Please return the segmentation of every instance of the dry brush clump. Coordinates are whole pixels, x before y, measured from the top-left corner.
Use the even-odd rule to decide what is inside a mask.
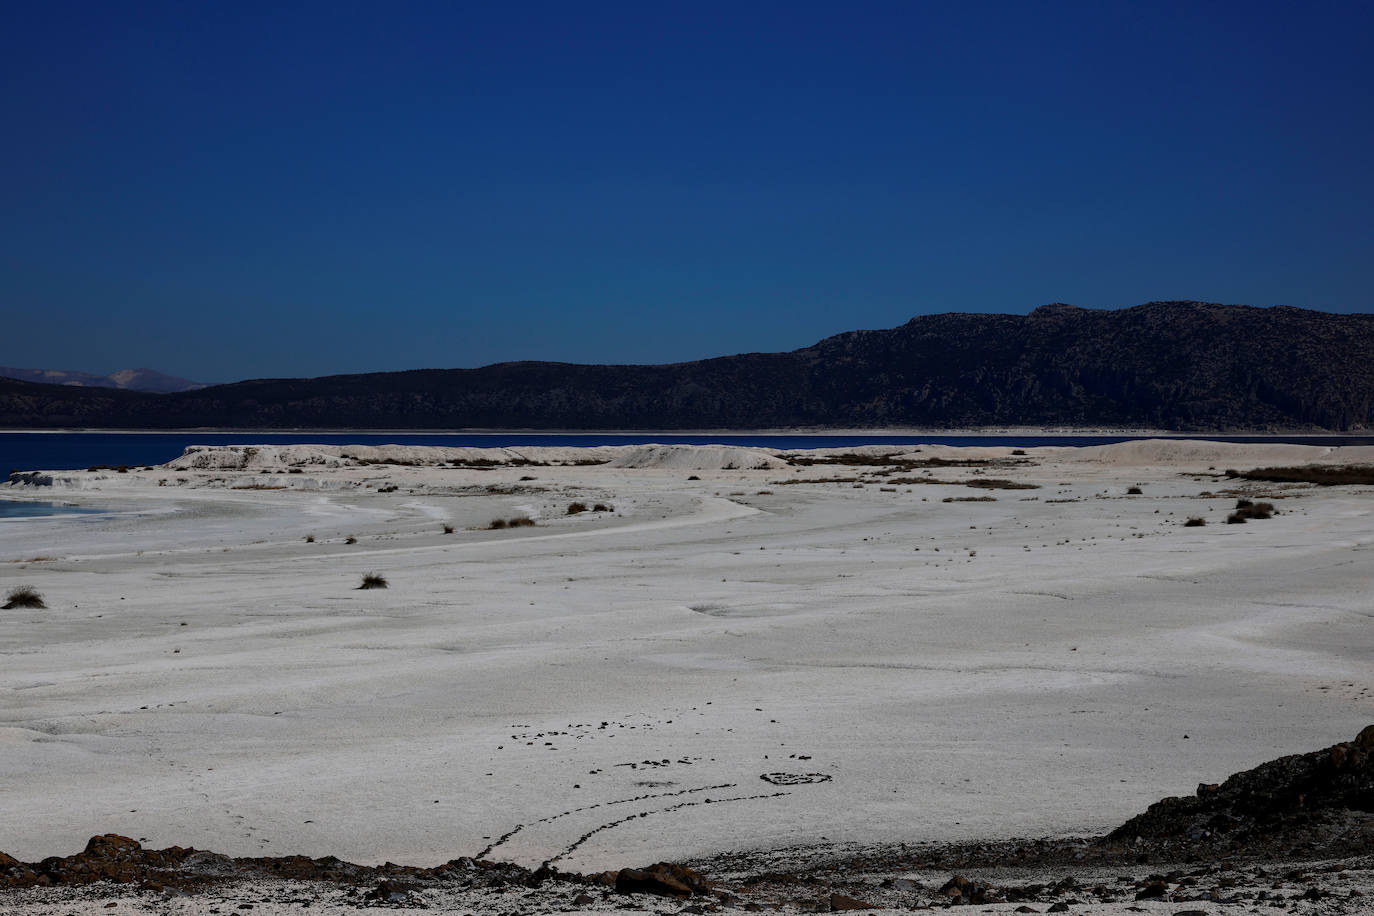
[[[368,572],[363,575],[361,583],[356,590],[384,589],[388,588],[388,581],[382,574],[374,572]]]
[[[578,501],[569,504],[565,513],[569,515],[579,514],[588,511],[588,507],[585,503]]]
[[[1227,518],[1227,524],[1241,524],[1253,519],[1258,520],[1271,519],[1275,512],[1273,504],[1266,502],[1254,502],[1248,499],[1242,498],[1237,500],[1235,510]]]
[[[1205,519],[1201,517],[1193,516],[1195,517],[1189,517],[1184,523],[1184,527],[1199,527],[1207,525]]]
[[[41,595],[33,586],[22,585],[11,589],[7,596],[7,601],[1,609],[7,610],[20,608],[45,609],[46,605]]]
[[[1306,465],[1302,466],[1268,467],[1244,471],[1226,469],[1226,476],[1258,481],[1286,483],[1309,483],[1325,486],[1348,485],[1374,485],[1374,465]]]
[[[518,516],[507,519],[498,518],[491,521],[486,528],[489,530],[500,530],[508,528],[531,527],[537,526],[535,520],[525,516]]]

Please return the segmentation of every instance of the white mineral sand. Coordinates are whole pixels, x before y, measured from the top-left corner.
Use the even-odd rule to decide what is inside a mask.
[[[234,855],[301,854],[428,865],[471,854],[584,871],[733,850],[822,842],[920,841],[1101,832],[1156,801],[1274,757],[1344,741],[1374,718],[1374,514],[1370,488],[1243,484],[1219,476],[1225,468],[1311,461],[1371,461],[1370,449],[1148,441],[1103,447],[1030,449],[1019,467],[914,469],[946,484],[787,482],[866,475],[877,467],[790,466],[774,451],[718,447],[484,450],[299,446],[206,450],[149,472],[51,472],[48,486],[0,486],[0,498],[64,500],[109,514],[0,521],[0,591],[31,583],[49,609],[0,611],[0,849],[26,861],[79,851],[92,834],[117,831],[152,846],[192,845]],[[607,460],[600,466],[417,467],[359,463],[356,459],[466,464],[481,460]],[[1280,512],[1272,520],[1222,525],[1240,490],[1268,495]],[[911,458],[1010,457],[1008,448],[921,447]],[[971,489],[953,481],[1009,477],[1040,489]],[[484,530],[492,518],[535,517],[538,527]],[[388,590],[354,590],[369,570],[389,579]],[[571,501],[614,507],[567,516]]]

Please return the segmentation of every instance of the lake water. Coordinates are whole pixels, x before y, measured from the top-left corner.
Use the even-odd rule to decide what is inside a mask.
[[[476,447],[529,446],[582,446],[656,443],[675,444],[724,444],[792,449],[888,444],[1003,445],[1022,448],[1043,445],[1099,445],[1142,438],[1138,436],[1056,436],[1016,435],[994,436],[901,435],[622,434],[606,433],[570,434],[508,433],[267,433],[9,432],[0,434],[0,480],[11,470],[77,470],[95,465],[138,466],[162,464],[179,456],[188,445],[317,443],[378,445],[387,444]],[[1239,442],[1276,441],[1311,444],[1374,444],[1374,436],[1327,436],[1235,437],[1198,435],[1187,437]]]
[[[77,514],[88,514],[100,511],[95,509],[64,506],[48,502],[34,501],[20,501],[0,500],[0,519],[36,517]]]

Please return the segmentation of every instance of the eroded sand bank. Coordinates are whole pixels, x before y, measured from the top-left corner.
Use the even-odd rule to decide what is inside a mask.
[[[110,515],[0,521],[0,589],[32,583],[49,609],[4,611],[0,656],[0,849],[28,860],[74,850],[102,831],[243,855],[296,853],[428,865],[487,849],[492,858],[586,870],[776,845],[931,841],[1103,831],[1155,801],[1273,757],[1340,741],[1372,720],[1371,488],[1242,483],[1221,472],[1278,463],[1374,461],[1374,449],[1168,442],[1082,448],[905,450],[909,461],[999,462],[883,471],[882,447],[805,454],[694,447],[478,451],[295,446],[198,452],[156,470],[51,473],[0,489],[4,498],[51,498],[110,510]],[[1240,494],[1274,501],[1276,517],[1243,525],[1221,524]],[[791,464],[853,450],[874,464]],[[491,519],[536,518],[537,526],[487,531]],[[368,570],[386,575],[387,590],[354,590]],[[970,487],[978,480],[1009,479],[1038,489]]]

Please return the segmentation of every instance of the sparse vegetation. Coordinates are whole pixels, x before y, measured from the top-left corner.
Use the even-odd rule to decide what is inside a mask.
[[[388,581],[381,573],[369,572],[363,575],[361,583],[357,590],[382,589],[388,588]]]
[[[686,479],[689,481],[699,481],[701,478],[697,475],[691,475]]]
[[[592,512],[609,512],[613,511],[613,507],[611,505],[604,503],[596,503],[592,508]]]
[[[573,502],[568,505],[566,512],[569,515],[573,515],[582,513],[588,511],[588,506],[582,502]]]
[[[1004,479],[988,478],[986,479],[966,479],[958,482],[959,484],[970,487],[989,489],[1039,489],[1039,485]]]
[[[315,543],[315,537],[312,535],[308,535],[304,538],[306,543]]]
[[[40,593],[33,586],[23,585],[11,589],[7,596],[7,600],[2,609],[7,610],[20,608],[45,609],[46,605]]]
[[[450,524],[443,524],[442,529],[444,534],[452,534],[454,531],[454,526]]]
[[[1229,468],[1226,472],[1227,476],[1250,480],[1285,483],[1310,483],[1322,486],[1351,485],[1374,485],[1374,465],[1306,465],[1286,467],[1267,467],[1241,472]]]
[[[1141,495],[1143,492],[1142,488],[1138,486],[1130,486],[1127,490],[1127,495]]]
[[[1193,516],[1195,517],[1189,517],[1184,523],[1184,527],[1197,527],[1206,526],[1205,518]]]
[[[941,501],[946,503],[961,502],[984,502],[997,501],[995,497],[987,496],[969,496],[967,497],[946,497]]]
[[[1271,503],[1265,502],[1256,503],[1246,499],[1238,499],[1236,506],[1236,511],[1231,514],[1239,517],[1242,521],[1251,519],[1260,520],[1272,518],[1274,511],[1274,507]]]
[[[507,519],[496,518],[491,521],[488,526],[488,530],[499,530],[508,528],[531,527],[537,525],[534,519],[524,516],[518,516]]]
[[[357,537],[349,535],[345,540],[344,543],[348,545],[352,545],[357,543]]]
[[[1227,516],[1227,524],[1246,524],[1247,518],[1238,511]]]

